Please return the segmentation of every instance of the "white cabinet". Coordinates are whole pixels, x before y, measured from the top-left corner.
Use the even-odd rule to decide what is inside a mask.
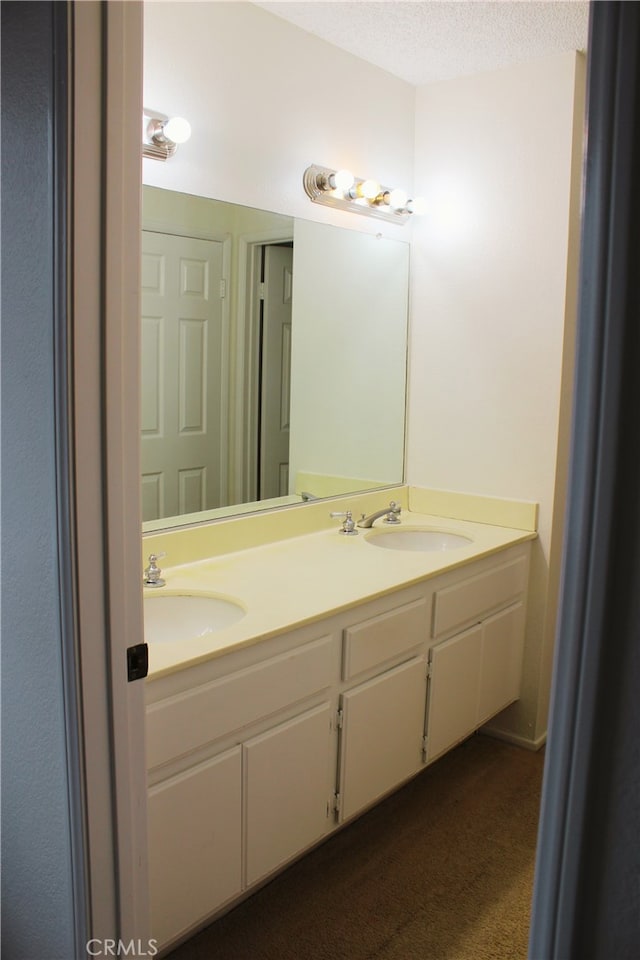
[[[325,619],[147,682],[147,754],[149,765],[149,822],[151,933],[163,948],[230,907],[246,892],[403,783],[519,696],[529,549],[527,543],[334,614]]]
[[[524,604],[520,601],[482,622],[482,662],[480,676],[478,707],[478,726],[486,721],[518,698],[520,694],[524,632]]]
[[[241,890],[241,748],[234,748],[149,788],[148,804],[149,866],[152,935],[161,943],[187,930],[218,907],[237,896]]]
[[[246,816],[246,882],[250,886],[318,840],[328,830],[327,803],[333,792],[334,779],[331,768],[332,710],[330,702],[326,702],[249,740],[243,746],[245,774]]]
[[[521,679],[525,616],[524,601],[528,570],[528,553],[518,552],[505,562],[483,567],[478,572],[435,591],[432,636],[438,641],[429,650],[430,681],[427,721],[427,758],[430,762],[455,745],[519,697]]]
[[[422,752],[426,693],[426,664],[424,658],[417,657],[342,694],[342,722],[340,756],[339,799],[339,821],[346,820],[415,774],[423,764]]]
[[[147,685],[147,754],[149,762],[149,822],[151,934],[163,947],[200,925],[250,886],[317,841],[329,828],[328,805],[335,788],[335,738],[333,701],[326,696],[340,667],[339,637],[314,628],[255,647],[240,655],[224,656],[185,675],[160,679]]]
[[[482,656],[481,636],[483,628],[476,626],[433,647],[431,655],[429,705],[427,728],[427,759],[432,760],[473,732],[477,727],[478,704],[478,690]]]

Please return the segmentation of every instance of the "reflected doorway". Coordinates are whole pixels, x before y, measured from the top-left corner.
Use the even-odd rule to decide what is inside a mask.
[[[261,249],[262,266],[259,296],[260,311],[259,330],[260,339],[258,372],[259,424],[257,478],[258,483],[257,498],[261,500],[285,496],[289,493],[290,385],[291,371],[293,242],[281,244],[265,244]]]
[[[293,264],[294,243],[292,233],[276,230],[239,237],[239,263],[240,291],[238,303],[237,377],[238,391],[235,404],[236,466],[236,503],[262,501],[287,495],[289,491],[290,413]]]

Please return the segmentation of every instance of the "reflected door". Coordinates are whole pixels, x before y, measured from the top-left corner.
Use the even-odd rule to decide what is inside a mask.
[[[221,242],[142,231],[142,487],[143,521],[209,509],[220,505],[220,479],[227,466],[221,462],[220,435],[222,411],[221,378],[222,280],[223,246]]]
[[[261,390],[259,499],[280,497],[289,493],[290,394],[292,297],[292,272],[293,246],[266,245],[264,249],[264,257],[261,347]]]

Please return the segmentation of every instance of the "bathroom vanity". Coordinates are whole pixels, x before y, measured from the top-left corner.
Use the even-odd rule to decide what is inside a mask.
[[[150,878],[152,934],[162,946],[174,942],[229,907],[289,863],[401,785],[519,697],[530,550],[535,532],[404,512],[403,530],[443,530],[469,539],[451,550],[379,549],[373,538],[386,536],[378,526],[355,537],[342,536],[333,528],[174,568],[167,574],[167,585],[150,596],[149,603],[162,603],[161,596],[213,594],[241,601],[246,612],[236,623],[201,637],[150,646],[151,675],[147,681],[147,742]]]

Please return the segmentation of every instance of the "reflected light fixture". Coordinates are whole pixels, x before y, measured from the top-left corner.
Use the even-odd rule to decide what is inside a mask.
[[[187,141],[191,135],[191,127],[188,121],[180,117],[170,118],[154,111],[145,110],[143,112],[143,138],[142,151],[144,157],[165,161],[174,155],[178,145]]]
[[[334,170],[316,165],[311,165],[304,171],[303,182],[305,191],[312,201],[321,204],[399,223],[406,223],[412,213],[423,212],[423,203],[419,200],[410,200],[406,191],[386,187],[371,179],[358,179],[346,170]]]

